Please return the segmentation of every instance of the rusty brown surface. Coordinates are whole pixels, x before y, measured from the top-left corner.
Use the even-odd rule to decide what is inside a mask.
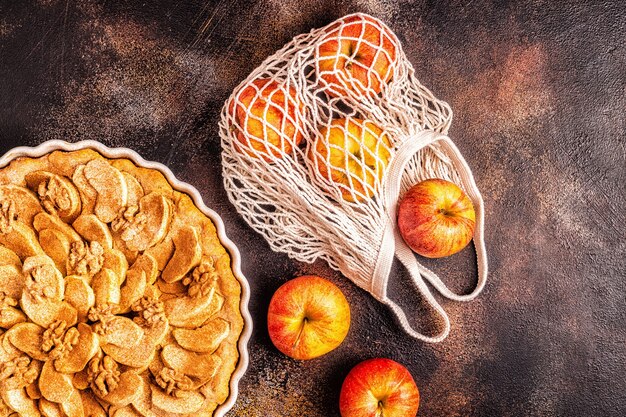
[[[35,145],[47,139],[96,139],[110,146],[129,146],[147,159],[166,163],[179,178],[197,187],[208,204],[224,218],[227,232],[243,253],[243,270],[252,287],[251,311],[255,327],[249,347],[251,363],[242,385],[232,416],[337,416],[340,384],[350,368],[361,360],[382,355],[407,365],[422,392],[421,416],[626,416],[626,157],[625,105],[626,81],[626,8],[621,1],[485,1],[261,1],[253,2],[19,1],[0,0],[0,154],[17,145]],[[265,241],[242,222],[222,188],[217,124],[220,108],[232,89],[258,64],[294,36],[354,11],[368,12],[386,21],[399,37],[419,79],[456,112],[450,134],[470,164],[485,199],[490,276],[485,292],[473,303],[443,302],[454,324],[449,338],[439,345],[428,345],[404,336],[386,308],[323,263],[302,265],[270,250]],[[351,304],[353,321],[348,337],[338,350],[308,363],[287,359],[270,344],[265,317],[271,293],[288,278],[312,272],[329,278],[343,290]],[[448,260],[427,263],[460,290],[471,287],[475,267],[470,248]],[[421,325],[432,329],[432,320],[416,300],[403,273],[395,273],[393,293],[413,309]]]

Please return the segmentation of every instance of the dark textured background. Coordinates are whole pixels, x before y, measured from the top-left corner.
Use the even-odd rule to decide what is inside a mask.
[[[224,217],[228,234],[243,252],[243,270],[253,288],[250,309],[256,323],[250,346],[251,362],[232,416],[336,416],[340,385],[348,370],[363,358],[388,356],[408,366],[420,388],[422,399],[419,416],[626,416],[626,138],[625,134],[626,52],[626,4],[622,1],[348,1],[117,1],[0,0],[0,154],[17,145],[35,145],[47,139],[96,139],[110,146],[129,146],[147,159],[166,163],[179,178],[197,187],[209,205]],[[302,265],[276,253],[239,218],[222,188],[217,124],[220,108],[232,89],[258,64],[294,36],[354,11],[366,11],[386,21],[400,38],[420,80],[440,98],[449,102],[456,115],[449,133],[469,162],[485,199],[491,274],[485,292],[472,303],[443,302],[454,323],[450,337],[439,345],[428,345],[404,336],[385,307],[323,264]],[[344,291],[352,307],[353,323],[345,343],[327,356],[308,362],[294,361],[275,351],[267,335],[265,317],[270,295],[285,280],[304,272],[327,276]],[[471,288],[475,273],[471,248],[452,258],[429,263],[458,290]],[[433,326],[407,287],[406,276],[396,273],[394,289],[405,304],[415,304],[422,326]]]

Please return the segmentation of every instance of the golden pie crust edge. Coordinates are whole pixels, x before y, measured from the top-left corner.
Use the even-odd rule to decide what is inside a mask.
[[[45,153],[35,151],[39,149],[45,149],[45,143],[36,148],[15,148],[16,154],[20,154],[19,149],[27,149],[22,153],[42,155],[37,157],[23,156],[11,157],[9,152],[0,161],[10,160],[7,166],[0,165],[0,184],[13,184],[26,187],[26,175],[32,172],[41,170],[48,171],[70,178],[77,167],[95,159],[105,160],[121,172],[126,172],[138,179],[144,190],[144,196],[155,190],[169,197],[175,202],[174,211],[179,220],[198,228],[203,253],[209,253],[216,258],[215,267],[220,276],[219,289],[224,298],[224,303],[218,316],[229,322],[231,326],[230,332],[217,351],[223,362],[213,380],[203,388],[203,393],[206,397],[203,407],[192,415],[220,415],[231,407],[236,395],[238,380],[242,375],[248,360],[245,345],[249,337],[251,324],[247,310],[248,286],[237,267],[238,278],[232,273],[231,256],[220,239],[212,219],[195,205],[192,199],[187,193],[179,191],[173,174],[169,173],[173,179],[174,187],[159,169],[142,167],[142,157],[136,162],[135,153],[130,151],[127,157],[116,157],[126,151],[122,149],[110,149],[101,145],[96,149],[77,149],[81,144],[68,145],[71,150],[51,150]],[[245,304],[242,299],[242,283],[246,286]],[[102,155],[110,152],[117,156]],[[237,379],[234,384],[232,379],[235,374]],[[49,148],[54,148],[54,144],[48,143]],[[244,369],[240,366],[243,358]],[[161,165],[148,162],[146,164]],[[243,352],[241,346],[243,340]]]

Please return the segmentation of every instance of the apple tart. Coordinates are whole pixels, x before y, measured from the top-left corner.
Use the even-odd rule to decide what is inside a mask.
[[[55,151],[38,158],[19,157],[0,171],[0,417],[16,413],[23,416],[138,416],[213,415],[215,409],[228,398],[230,381],[239,359],[238,343],[244,324],[240,307],[242,287],[232,272],[230,256],[220,241],[213,222],[196,206],[190,196],[174,189],[160,171],[135,165],[130,159],[109,159],[89,148],[70,152]]]

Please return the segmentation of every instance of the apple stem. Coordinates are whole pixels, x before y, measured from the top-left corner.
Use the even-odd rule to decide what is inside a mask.
[[[308,323],[308,318],[304,316],[300,330],[296,339],[294,342],[292,347],[295,348],[298,344],[300,340],[304,330],[305,325]]]
[[[383,401],[379,399],[378,404],[376,415],[375,417],[384,417],[383,414],[384,409],[383,406]]]
[[[356,48],[351,44],[349,44],[348,50],[348,54],[347,63],[346,62],[345,67],[349,72],[351,69],[353,60],[356,59]]]

